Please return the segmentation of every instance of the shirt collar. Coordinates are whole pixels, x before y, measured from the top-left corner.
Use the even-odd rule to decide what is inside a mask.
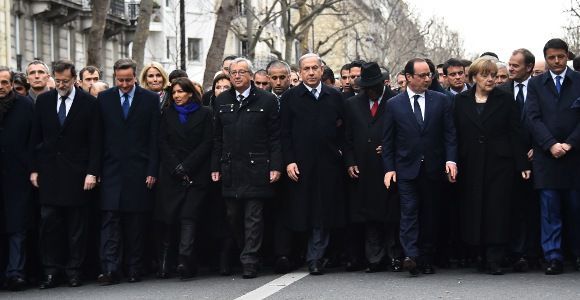
[[[127,93],[128,95],[131,99],[135,97],[134,96],[136,89],[136,85],[134,85],[132,89]],[[125,93],[120,89],[119,90],[119,94],[121,98],[122,98]]]
[[[71,91],[69,93],[66,97],[65,101],[70,99],[71,101],[75,99],[74,98],[76,94],[76,88],[74,87],[72,87]],[[59,95],[57,91],[57,100],[60,100],[61,98],[60,93]]]
[[[251,86],[251,84],[248,88],[241,93],[240,93],[236,90],[235,89],[236,98],[237,100],[239,95],[243,95],[245,100],[247,98],[248,98],[250,94]]]
[[[419,95],[423,98],[425,98],[425,92],[421,93],[416,93],[411,90],[411,89],[408,88],[406,89],[409,97],[409,99],[413,99],[414,95]]]
[[[317,90],[318,95],[320,95],[321,91],[322,84],[320,81],[319,83],[316,87],[315,89]],[[313,88],[303,83],[305,87],[306,87],[309,92],[313,92],[311,91],[315,88]]]
[[[385,93],[386,87],[383,87],[383,91],[381,95],[378,97],[377,101],[380,103]],[[369,101],[373,102],[373,101],[369,96]]]
[[[562,73],[558,74],[556,74],[550,70],[551,71],[549,71],[552,78],[554,81],[556,78],[556,76],[561,76],[562,79],[564,79],[568,67],[566,67]]]

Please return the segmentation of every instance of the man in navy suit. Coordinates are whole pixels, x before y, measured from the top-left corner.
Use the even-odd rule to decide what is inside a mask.
[[[546,44],[543,50],[548,71],[530,80],[525,108],[533,141],[533,155],[534,187],[540,191],[541,223],[541,241],[545,259],[548,263],[545,270],[546,275],[555,275],[563,272],[563,258],[561,246],[562,219],[566,217],[569,225],[568,230],[572,252],[577,258],[575,268],[580,269],[580,197],[580,153],[577,149],[580,145],[580,74],[567,67],[568,46],[562,39],[551,39]]]
[[[101,259],[103,272],[98,279],[99,284],[106,285],[118,283],[120,267],[123,253],[128,272],[128,282],[141,281],[143,250],[147,212],[152,208],[152,189],[155,184],[159,165],[157,140],[160,114],[159,109],[159,96],[136,85],[136,63],[130,59],[120,59],[114,65],[115,87],[99,93],[98,100],[103,130],[103,158],[101,184],[101,208],[102,212],[101,233]]]
[[[414,277],[420,272],[416,260],[420,259],[423,274],[431,274],[435,272],[432,265],[437,228],[437,214],[440,197],[441,183],[447,174],[448,180],[452,182],[456,180],[457,168],[455,163],[457,154],[456,134],[451,113],[450,101],[446,95],[428,89],[433,76],[425,59],[416,58],[407,62],[404,70],[407,83],[407,90],[390,99],[386,105],[382,156],[385,171],[384,182],[388,190],[391,186],[391,182],[398,182],[401,212],[400,227],[400,238],[406,257],[402,266]]]

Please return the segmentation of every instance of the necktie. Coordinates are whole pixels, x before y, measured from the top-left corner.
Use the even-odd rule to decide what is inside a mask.
[[[317,89],[312,89],[311,91],[312,95],[316,98],[314,99],[318,99],[317,93]]]
[[[130,106],[129,100],[129,96],[126,92],[123,96],[124,100],[123,99],[122,105],[123,115],[126,120],[129,112]]]
[[[61,126],[64,124],[66,117],[66,106],[65,101],[67,98],[67,96],[61,96],[60,99],[61,100],[58,111],[57,115],[58,115],[59,122]]]
[[[521,83],[517,84],[517,86],[519,88],[518,92],[516,96],[516,102],[518,106],[520,114],[520,116],[523,116],[524,106],[524,100],[523,89],[524,85]]]
[[[414,95],[414,112],[416,119],[418,123],[421,128],[423,127],[423,119],[421,109],[418,100],[421,96],[419,95]]]
[[[561,81],[562,77],[559,75],[555,77],[556,81],[556,89],[558,93],[559,94],[560,94],[561,88]]]
[[[241,94],[237,96],[239,97],[238,98],[240,103],[240,107],[244,105],[244,103],[245,97]]]
[[[373,100],[373,104],[371,108],[371,113],[372,117],[375,117],[376,114],[378,109],[379,103],[378,105],[378,100]]]

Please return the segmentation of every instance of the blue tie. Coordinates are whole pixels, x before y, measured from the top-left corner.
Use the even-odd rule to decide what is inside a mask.
[[[562,77],[559,75],[555,77],[556,81],[556,89],[558,93],[559,94],[560,94],[561,88],[561,81]]]
[[[124,99],[122,105],[123,115],[126,120],[129,112],[130,106],[129,99],[129,95],[127,93],[123,94],[123,96]]]
[[[317,101],[318,98],[317,93],[317,89],[312,89],[311,92],[313,96],[314,96]]]
[[[67,96],[61,96],[60,98],[61,102],[59,106],[58,113],[57,113],[60,125],[62,126],[64,124],[66,117],[66,106],[65,101],[67,98]]]

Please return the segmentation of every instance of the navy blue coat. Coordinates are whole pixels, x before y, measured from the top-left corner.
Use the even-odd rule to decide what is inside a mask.
[[[397,179],[413,180],[419,175],[422,160],[424,160],[425,174],[432,179],[443,179],[445,175],[445,161],[457,162],[457,150],[456,133],[451,110],[451,106],[448,96],[428,89],[425,93],[425,117],[423,128],[420,127],[415,118],[407,92],[403,92],[390,99],[387,103],[384,120],[383,149],[382,153],[384,172],[397,171]]]
[[[99,93],[97,100],[99,105],[103,131],[103,158],[101,184],[101,210],[131,212],[145,212],[151,209],[153,192],[147,188],[145,181],[147,176],[157,177],[159,165],[158,136],[160,115],[158,94],[136,86],[134,97],[126,121],[123,116],[119,89],[115,87]]]
[[[532,78],[529,82],[528,93],[525,108],[529,123],[528,127],[533,137],[534,155],[533,164],[535,189],[580,189],[580,74],[568,68],[565,75],[559,96],[550,72],[546,72],[542,75]],[[551,155],[550,148],[556,143],[567,143],[572,146],[572,150],[562,157],[557,159]]]

